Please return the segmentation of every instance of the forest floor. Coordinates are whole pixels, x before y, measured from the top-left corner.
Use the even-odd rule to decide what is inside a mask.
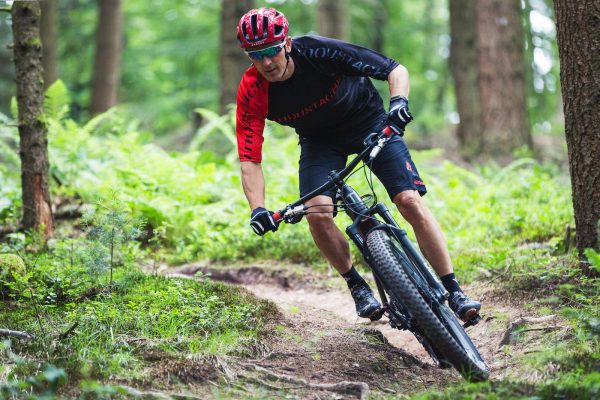
[[[216,361],[218,379],[206,380],[203,395],[215,398],[294,398],[310,399],[373,398],[401,398],[424,391],[441,390],[454,382],[461,382],[461,376],[452,369],[439,369],[410,332],[391,329],[385,317],[380,321],[372,322],[356,317],[353,302],[343,280],[330,271],[318,273],[305,266],[270,263],[241,266],[215,265],[197,263],[163,270],[165,274],[190,277],[201,276],[242,286],[259,297],[276,303],[281,312],[267,328],[269,333],[256,353],[249,357],[221,357]],[[482,302],[482,322],[467,330],[490,368],[492,381],[514,376],[533,384],[543,378],[543,372],[525,367],[522,356],[540,350],[570,334],[567,324],[556,315],[536,315],[535,299],[509,299],[489,280],[475,283],[465,288],[468,294]]]

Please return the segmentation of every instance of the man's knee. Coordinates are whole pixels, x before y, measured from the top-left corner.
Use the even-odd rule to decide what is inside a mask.
[[[405,219],[419,218],[422,217],[425,211],[424,208],[425,206],[418,192],[413,190],[398,193],[394,198],[394,202],[398,208],[398,209]]]
[[[316,210],[311,209],[306,216],[307,221],[311,229],[318,228],[316,229],[330,227],[334,223],[333,216],[333,207],[321,207]]]

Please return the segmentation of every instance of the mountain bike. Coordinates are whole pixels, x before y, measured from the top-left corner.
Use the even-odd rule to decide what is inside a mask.
[[[353,173],[358,164],[363,161],[363,168],[370,165],[394,134],[391,128],[387,127],[381,131],[373,133],[364,140],[365,148],[341,170],[331,172],[326,183],[275,213],[272,217],[278,222],[296,223],[303,215],[311,213],[310,208],[303,203],[335,187],[334,213],[342,209],[353,221],[346,229],[346,234],[359,249],[373,274],[381,301],[382,307],[371,319],[378,319],[385,315],[393,328],[411,331],[440,368],[454,367],[465,379],[472,381],[485,381],[490,376],[488,367],[464,329],[479,322],[481,317],[477,315],[462,325],[446,303],[448,293],[423,256],[394,219],[386,206],[376,201],[371,179],[366,176],[373,194],[361,196],[345,182]]]

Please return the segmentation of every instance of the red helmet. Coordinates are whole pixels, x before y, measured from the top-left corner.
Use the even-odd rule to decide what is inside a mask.
[[[286,39],[288,29],[288,22],[285,15],[273,8],[264,8],[252,9],[242,16],[237,27],[237,37],[240,43],[240,47],[245,49],[263,45],[274,41]]]

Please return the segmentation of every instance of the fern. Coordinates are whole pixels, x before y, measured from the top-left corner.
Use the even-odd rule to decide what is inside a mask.
[[[52,84],[46,91],[46,97],[44,103],[44,113],[46,118],[57,121],[61,121],[68,114],[69,110],[70,97],[67,89],[64,83],[59,79]]]
[[[204,119],[208,120],[208,123],[204,126],[198,129],[194,137],[189,146],[189,150],[198,150],[205,141],[214,134],[221,133],[229,140],[234,147],[237,147],[232,118],[233,112],[221,116],[210,110],[201,108],[197,108],[195,111],[199,113]]]
[[[16,126],[8,117],[1,113],[0,114],[0,163],[7,164],[16,171],[20,169],[20,160],[18,156],[18,136]]]
[[[585,254],[592,267],[599,273],[600,273],[600,254],[594,250],[590,248],[585,250]]]

